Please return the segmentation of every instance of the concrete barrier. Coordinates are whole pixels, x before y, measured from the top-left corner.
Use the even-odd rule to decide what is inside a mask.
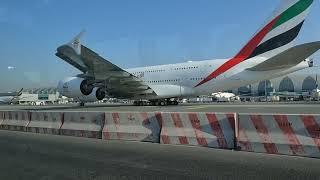
[[[37,133],[50,134],[59,135],[60,132],[59,132],[62,125],[63,117],[63,113],[61,112],[32,112],[30,113],[31,119],[30,117],[31,120],[27,127],[27,131],[30,132]]]
[[[235,128],[234,130],[235,118],[235,114],[213,113],[162,113],[162,127],[161,131],[160,140],[161,144],[191,145],[198,146],[226,149],[230,149],[234,148]]]
[[[26,131],[26,128],[30,121],[30,113],[26,111],[4,111],[6,112],[2,112],[2,123],[1,121],[0,129],[6,130],[19,131]]]
[[[60,130],[61,135],[74,136],[79,137],[96,138],[101,139],[102,133],[102,129],[104,125],[104,112],[64,112],[63,124]]]
[[[238,124],[237,142],[238,150],[243,151],[256,152],[274,154],[281,154],[310,157],[320,157],[320,115],[283,115],[261,114],[240,114]]]
[[[161,113],[134,112],[105,112],[105,124],[103,130],[103,139],[108,140],[118,140],[139,141],[159,143],[160,132],[161,124]]]
[[[4,118],[4,111],[0,111],[0,129],[1,127],[2,122],[3,124]]]

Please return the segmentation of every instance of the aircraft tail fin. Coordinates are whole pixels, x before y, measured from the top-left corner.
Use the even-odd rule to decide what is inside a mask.
[[[25,88],[22,88],[18,91],[17,96],[21,96],[24,89]]]
[[[257,56],[261,56],[269,58],[290,48],[293,47],[293,42],[297,37],[310,10],[312,4],[314,0],[282,0],[280,6],[276,9],[271,17],[267,22],[239,52],[235,57],[242,57],[248,59]]]
[[[201,85],[229,70],[240,63],[249,59],[255,57],[259,56],[268,59],[273,57],[293,47],[293,42],[297,37],[310,10],[312,4],[315,0],[281,0],[280,6],[276,9],[271,17],[267,22],[249,41],[235,56],[223,64],[195,86],[196,87]]]

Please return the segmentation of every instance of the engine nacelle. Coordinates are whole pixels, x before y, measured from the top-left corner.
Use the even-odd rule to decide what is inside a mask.
[[[105,90],[103,88],[95,87],[91,84],[89,84],[89,81],[85,79],[76,77],[69,77],[71,78],[67,78],[64,80],[59,82],[58,86],[58,90],[61,95],[83,102],[92,102],[101,100],[105,98],[106,94]]]
[[[97,101],[102,100],[104,99],[106,94],[105,93],[102,89],[103,88],[100,88],[94,87],[92,93],[86,96],[84,95],[76,97],[72,97],[75,99],[82,102],[93,102]]]

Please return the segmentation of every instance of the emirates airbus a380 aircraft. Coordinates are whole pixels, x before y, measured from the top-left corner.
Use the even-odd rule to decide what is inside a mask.
[[[103,58],[96,53],[80,43],[81,33],[69,43],[58,47],[56,55],[73,66],[78,69],[83,73],[75,77],[71,77],[59,82],[58,89],[62,95],[76,99],[82,103],[87,102],[101,100],[105,97],[110,97],[130,99],[135,100],[135,105],[144,105],[146,99],[153,105],[158,105],[177,104],[174,98],[187,97],[195,97],[201,95],[207,95],[213,92],[222,91],[239,87],[258,82],[262,80],[271,79],[309,67],[313,64],[307,58],[320,49],[320,41],[313,42],[294,46],[293,42],[299,34],[307,15],[310,10],[313,0],[282,0],[280,5],[267,22],[234,57],[227,59],[222,59],[202,61],[195,61],[186,63],[172,64],[127,69],[123,69]]]

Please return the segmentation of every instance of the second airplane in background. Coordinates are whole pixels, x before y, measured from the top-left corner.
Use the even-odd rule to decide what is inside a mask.
[[[19,96],[21,96],[23,89],[23,87],[20,91],[16,92],[12,92],[0,93],[0,104],[9,104],[13,103],[18,100],[19,100]]]
[[[177,104],[174,98],[191,97],[195,97],[201,95],[207,95],[213,92],[223,91],[239,87],[258,82],[262,80],[270,79],[281,76],[312,66],[312,63],[307,58],[320,49],[320,43],[319,41],[293,46],[293,42],[299,34],[307,15],[310,10],[313,0],[283,0],[278,9],[274,12],[271,18],[235,56],[229,59],[222,59],[163,65],[127,69],[123,69],[103,58],[96,53],[80,43],[81,33],[69,43],[58,47],[56,55],[76,68],[83,73],[74,77],[67,78],[59,83],[58,90],[62,95],[76,99],[82,103],[100,100],[107,96],[109,97],[130,99],[135,100],[135,105],[144,105],[147,99],[153,105],[158,105]]]

